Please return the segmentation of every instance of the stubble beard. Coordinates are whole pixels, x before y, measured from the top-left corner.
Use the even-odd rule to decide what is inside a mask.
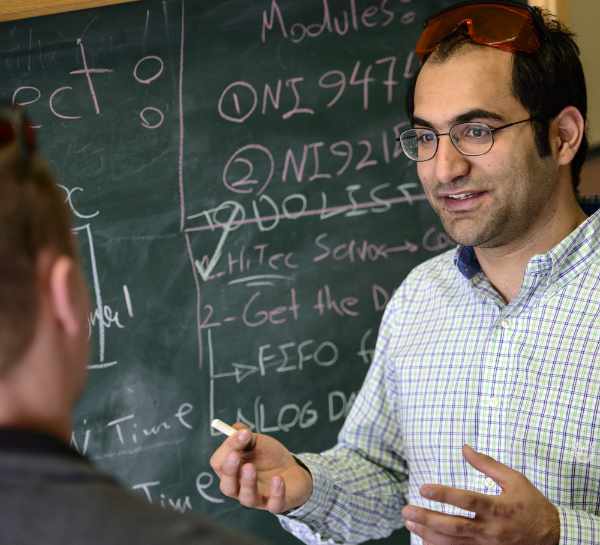
[[[471,218],[467,218],[455,220],[449,220],[444,213],[438,213],[447,234],[455,243],[464,246],[469,246],[487,248],[499,246],[505,243],[510,237],[506,228],[514,220],[509,220],[510,214],[507,210],[502,209],[500,210],[492,210],[483,217],[475,216]]]
[[[535,193],[531,190],[532,185],[531,180],[526,180],[522,174],[516,172],[512,175],[530,188],[525,193],[531,197],[525,197],[521,204],[516,206],[511,206],[509,201],[502,204],[492,202],[489,208],[470,217],[451,220],[445,211],[436,210],[449,237],[456,243],[463,246],[470,246],[482,248],[493,248],[511,244],[531,232],[532,227],[544,214],[555,188],[551,175],[547,172],[540,176]],[[524,195],[515,195],[513,200],[518,203]],[[512,195],[506,195],[505,199],[510,199]]]

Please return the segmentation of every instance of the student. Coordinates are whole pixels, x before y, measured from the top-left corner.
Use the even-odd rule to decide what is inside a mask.
[[[134,544],[239,545],[253,542],[228,533],[197,516],[179,514],[153,505],[123,488],[68,446],[71,434],[71,411],[84,386],[89,348],[87,321],[90,309],[87,289],[80,266],[66,205],[44,162],[35,151],[32,130],[20,111],[0,108],[0,543],[8,545],[130,545]]]
[[[569,31],[537,9],[507,2],[471,2],[450,8],[430,19],[416,46],[423,63],[408,100],[412,126],[399,137],[406,155],[417,162],[417,171],[429,201],[458,247],[417,266],[398,289],[385,311],[372,365],[334,448],[321,454],[293,455],[274,439],[241,430],[226,440],[211,458],[223,493],[247,505],[280,513],[283,526],[307,543],[354,543],[385,536],[405,524],[414,544],[445,545],[596,545],[600,543],[600,213],[587,218],[577,203],[576,189],[587,146],[585,134],[586,90],[578,50]]]

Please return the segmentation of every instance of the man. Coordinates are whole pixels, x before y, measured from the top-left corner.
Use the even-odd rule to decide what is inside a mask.
[[[89,343],[87,321],[90,309],[87,290],[78,259],[67,210],[60,193],[41,158],[35,153],[31,128],[20,111],[0,109],[0,490],[0,543],[15,545],[107,545],[168,543],[173,544],[240,545],[252,542],[226,532],[193,515],[185,516],[153,505],[127,491],[68,446],[71,433],[71,411],[85,383]]]
[[[599,213],[587,218],[576,201],[576,187],[587,146],[585,134],[586,99],[584,78],[575,43],[566,29],[537,10],[508,2],[470,2],[452,7],[429,20],[416,48],[424,62],[408,98],[412,126],[400,138],[405,154],[417,162],[417,171],[429,201],[458,247],[416,267],[396,292],[383,317],[373,363],[334,448],[322,454],[293,455],[274,439],[242,430],[227,439],[212,457],[211,464],[220,477],[222,492],[246,505],[280,513],[283,526],[307,543],[354,543],[385,536],[405,523],[414,544],[447,545],[591,545],[600,543],[600,224]]]

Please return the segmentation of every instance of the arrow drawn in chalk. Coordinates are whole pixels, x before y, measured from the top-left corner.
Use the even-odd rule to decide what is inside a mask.
[[[215,374],[211,376],[212,379],[230,377],[235,377],[237,384],[241,383],[245,378],[259,371],[259,368],[256,366],[238,363],[233,363],[232,366],[234,369],[234,371],[225,373]]]
[[[197,258],[194,262],[195,266],[203,281],[206,282],[222,256],[222,250],[230,232],[233,231],[238,213],[243,213],[242,206],[233,201],[226,201],[214,210],[215,223],[218,212],[227,208],[233,208],[227,220],[222,226],[222,232],[216,248],[205,267]]]
[[[386,247],[383,253],[387,256],[387,254],[407,251],[411,253],[418,251],[419,247],[415,244],[409,241],[404,241],[406,242],[402,245],[391,247]]]

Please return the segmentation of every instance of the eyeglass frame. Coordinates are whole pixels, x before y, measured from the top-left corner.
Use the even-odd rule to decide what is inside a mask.
[[[416,128],[404,129],[395,140],[400,142],[404,154],[411,160],[415,162],[425,162],[434,158],[437,153],[439,146],[440,136],[448,135],[450,141],[455,149],[463,156],[472,157],[481,156],[490,152],[493,147],[495,142],[494,135],[496,132],[515,125],[538,120],[534,116],[529,118],[513,122],[497,127],[491,127],[485,123],[469,121],[457,123],[451,126],[447,132],[438,132],[430,128],[420,128],[434,134],[436,138],[435,143],[435,148],[432,155],[427,159],[414,159],[407,154],[402,139],[402,135],[418,129]],[[491,143],[488,149],[481,153],[466,153],[462,151],[452,137],[451,134],[454,128],[462,125],[478,125],[489,129],[491,136]]]

